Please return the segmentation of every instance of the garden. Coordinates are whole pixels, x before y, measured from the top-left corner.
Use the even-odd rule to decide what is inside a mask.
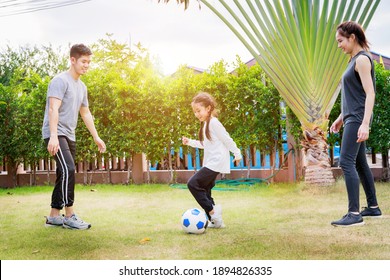
[[[291,149],[298,158],[313,151],[321,155],[320,165],[328,169],[334,164],[334,150],[342,141],[340,134],[328,135],[328,124],[333,122],[340,113],[339,81],[348,59],[337,47],[334,37],[335,26],[343,19],[360,20],[367,27],[379,2],[360,11],[353,2],[340,1],[321,10],[322,1],[282,1],[273,1],[274,5],[266,5],[270,18],[264,13],[254,15],[263,29],[260,33],[246,13],[242,15],[253,29],[254,35],[245,28],[243,34],[222,18],[253,55],[256,63],[243,62],[238,56],[235,62],[217,61],[202,72],[185,64],[170,76],[163,76],[148,50],[140,43],[131,48],[125,43],[118,42],[112,33],[90,45],[94,55],[90,70],[82,78],[87,86],[92,112],[99,135],[107,145],[107,152],[98,155],[92,139],[81,120],[77,132],[77,159],[78,173],[100,170],[108,173],[118,171],[127,173],[127,180],[121,184],[114,183],[109,175],[107,184],[93,184],[85,180],[76,187],[78,214],[93,224],[89,231],[66,231],[61,228],[44,228],[44,216],[48,211],[55,169],[40,137],[48,84],[53,77],[68,67],[67,49],[39,46],[8,47],[0,52],[0,229],[0,259],[5,260],[243,260],[389,260],[390,242],[388,216],[390,199],[388,153],[390,147],[389,112],[390,73],[380,61],[375,62],[376,80],[376,99],[372,129],[366,146],[373,159],[377,153],[382,156],[382,173],[377,182],[378,201],[384,214],[381,219],[365,219],[365,226],[347,229],[330,227],[330,221],[340,218],[346,209],[346,193],[343,178],[333,178],[324,186],[309,184],[303,171],[311,169],[299,160],[295,182],[261,182],[245,187],[215,189],[213,195],[222,206],[226,229],[208,229],[202,234],[185,234],[181,228],[180,219],[183,212],[197,206],[188,189],[177,187],[177,178],[172,175],[167,185],[147,179],[140,184],[134,184],[134,159],[140,155],[145,157],[148,172],[159,165],[168,170],[179,170],[181,155],[191,155],[190,162],[184,162],[182,168],[199,168],[202,152],[182,146],[181,136],[196,138],[199,127],[190,105],[193,96],[200,91],[207,91],[217,99],[219,118],[244,154],[243,167],[249,171],[242,178],[251,178],[251,168],[255,169],[254,155],[269,156],[269,170],[282,170],[283,154]],[[20,168],[30,176],[29,184],[20,184]],[[46,172],[48,181],[37,181],[37,173]],[[246,1],[251,11],[256,10],[251,1]],[[319,172],[313,175],[317,180],[325,176]],[[218,15],[217,11],[205,1],[201,1]],[[313,14],[304,12],[313,7]],[[238,1],[233,2],[241,10]]]

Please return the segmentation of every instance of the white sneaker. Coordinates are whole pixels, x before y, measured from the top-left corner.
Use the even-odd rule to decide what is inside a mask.
[[[214,209],[214,213],[215,214],[211,215],[211,219],[209,224],[208,227],[213,228],[218,228],[225,227],[225,226],[222,219],[222,209],[221,205],[215,205],[213,211]]]
[[[91,228],[91,224],[87,223],[74,214],[72,216],[68,218],[66,217],[64,218],[63,227],[65,228],[72,229],[83,230]]]
[[[214,223],[215,222],[209,221],[208,220],[208,224],[207,228],[217,228]],[[222,223],[220,227],[218,228],[225,228],[226,227],[223,221],[222,222]]]
[[[55,217],[45,216],[46,220],[45,225],[47,227],[56,227],[60,226],[62,227],[64,222],[64,218],[63,215],[60,215]]]

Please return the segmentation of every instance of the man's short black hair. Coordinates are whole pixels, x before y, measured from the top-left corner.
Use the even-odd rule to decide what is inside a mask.
[[[86,46],[83,44],[76,44],[72,46],[70,50],[70,57],[73,57],[77,59],[84,55],[89,56],[87,55],[92,55],[92,53],[90,49]]]

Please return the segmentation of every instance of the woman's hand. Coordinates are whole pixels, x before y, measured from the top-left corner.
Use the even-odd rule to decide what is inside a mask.
[[[361,126],[359,128],[357,136],[358,137],[357,142],[357,143],[366,141],[369,137],[369,133],[370,129],[368,125],[366,124],[361,124]]]

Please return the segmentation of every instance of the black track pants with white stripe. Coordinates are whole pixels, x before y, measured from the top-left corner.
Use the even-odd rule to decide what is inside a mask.
[[[58,136],[60,148],[54,157],[56,162],[56,181],[52,195],[51,208],[61,209],[65,206],[68,207],[72,206],[74,202],[75,174],[75,159],[76,143],[70,140],[64,136]],[[46,146],[48,145],[49,139],[45,139]]]

